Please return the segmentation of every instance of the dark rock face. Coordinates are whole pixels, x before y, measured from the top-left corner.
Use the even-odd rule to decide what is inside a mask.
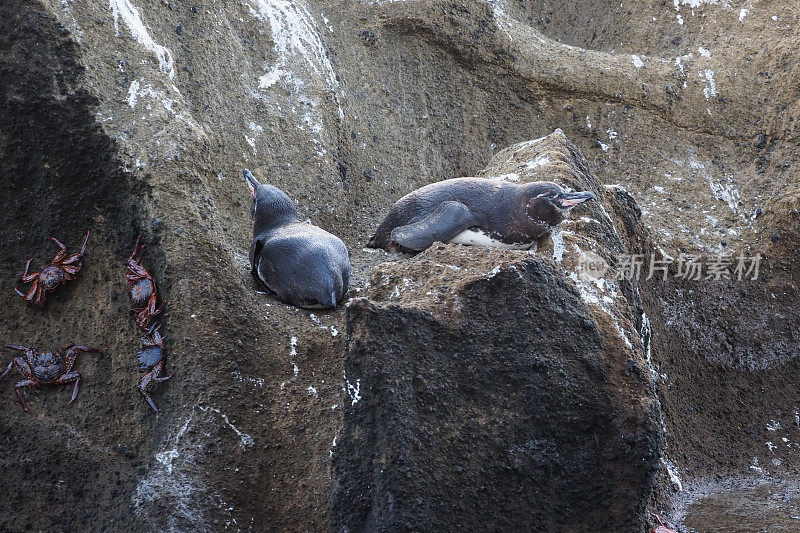
[[[627,395],[634,391],[646,397],[646,380],[635,373],[626,376],[624,355],[605,348],[599,328],[577,293],[547,261],[529,258],[488,278],[469,282],[458,292],[459,316],[455,323],[428,313],[359,300],[348,309],[348,334],[351,338],[345,368],[347,379],[359,392],[346,407],[346,426],[335,447],[336,486],[334,514],[342,530],[361,531],[436,530],[548,530],[579,524],[605,530],[636,530],[640,525],[660,455],[656,409],[646,402],[631,411]],[[614,385],[626,381],[628,389],[621,393]]]
[[[0,230],[2,237],[0,289],[0,343],[24,344],[52,351],[73,343],[112,347],[124,342],[126,311],[99,286],[116,265],[111,244],[132,232],[129,222],[136,196],[112,155],[115,144],[102,133],[92,111],[97,99],[84,90],[76,90],[82,75],[75,43],[33,2],[8,1],[0,4]],[[15,371],[0,386],[0,401],[4,408],[0,419],[2,476],[9,489],[0,502],[0,531],[55,530],[71,524],[127,523],[133,531],[140,525],[132,515],[129,496],[136,487],[136,465],[125,456],[119,435],[128,416],[120,413],[114,421],[91,416],[92,406],[102,407],[119,381],[109,377],[110,361],[108,355],[83,354],[75,365],[83,375],[83,386],[75,404],[67,406],[70,393],[53,386],[26,392],[32,414],[26,415],[14,398],[13,384],[23,378]],[[77,251],[88,228],[94,230],[79,278],[48,296],[46,312],[27,309],[11,289],[18,283],[26,258],[34,258],[30,270],[37,271],[59,251],[47,238],[57,236],[73,252]],[[9,352],[2,350],[2,367],[10,361]],[[102,315],[99,307],[120,312]],[[84,438],[93,431],[97,439]]]

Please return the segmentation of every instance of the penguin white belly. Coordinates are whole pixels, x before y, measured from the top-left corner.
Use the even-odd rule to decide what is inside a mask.
[[[448,243],[489,247],[519,250],[527,250],[531,248],[534,243],[522,243],[508,244],[493,238],[480,230],[469,229],[460,233],[448,241]]]

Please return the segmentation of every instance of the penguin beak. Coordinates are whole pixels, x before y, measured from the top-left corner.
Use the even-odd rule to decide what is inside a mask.
[[[260,185],[259,183],[249,170],[245,169],[242,172],[250,190],[251,197],[254,197],[256,188]]]
[[[556,200],[563,209],[569,209],[588,200],[596,198],[592,192],[584,191],[586,192],[566,193],[562,193],[557,196]]]

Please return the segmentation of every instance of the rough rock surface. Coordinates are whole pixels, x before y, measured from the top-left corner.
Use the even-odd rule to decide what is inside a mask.
[[[661,456],[660,411],[653,392],[645,346],[638,336],[642,312],[633,285],[593,279],[582,265],[587,258],[610,262],[626,248],[608,214],[614,204],[591,176],[580,153],[558,131],[547,138],[516,145],[495,155],[483,177],[528,182],[546,175],[575,189],[597,191],[598,199],[575,209],[568,228],[558,232],[556,248],[546,254],[439,245],[411,259],[381,264],[374,269],[368,293],[348,306],[345,374],[350,400],[345,406],[345,424],[334,451],[336,485],[333,506],[339,529],[346,531],[455,530],[465,529],[550,530],[569,524],[591,524],[602,530],[645,530],[647,505]],[[620,210],[620,215],[636,223],[635,212]]]
[[[0,530],[51,530],[78,522],[94,529],[124,520],[130,530],[328,530],[343,517],[331,511],[331,444],[342,425],[343,406],[351,402],[343,388],[345,311],[313,314],[294,310],[255,292],[247,273],[247,191],[238,174],[245,166],[287,191],[307,218],[346,240],[354,261],[353,297],[361,293],[374,265],[388,257],[361,249],[389,205],[402,195],[431,181],[479,173],[499,149],[561,130],[581,149],[599,182],[623,186],[601,190],[620,238],[599,214],[566,228],[562,270],[574,272],[572,242],[585,252],[591,242],[643,253],[760,253],[767,258],[763,278],[750,284],[641,283],[641,301],[652,328],[640,317],[635,290],[620,286],[622,327],[640,359],[639,332],[650,331],[652,361],[667,430],[665,463],[684,486],[718,477],[797,475],[796,401],[798,213],[798,84],[796,2],[739,0],[655,2],[569,1],[357,2],[246,0],[237,3],[136,0],[7,0],[0,7],[0,341],[49,348],[79,342],[103,346],[103,356],[81,355],[77,365],[86,380],[77,402],[67,407],[69,390],[47,387],[29,394],[32,413],[24,416],[7,381],[0,388],[4,480],[11,489],[0,505]],[[170,303],[167,324],[167,368],[177,376],[154,393],[162,412],[154,416],[135,391],[138,333],[128,315],[122,266],[138,233],[148,242],[145,259]],[[89,227],[93,232],[81,278],[50,298],[45,313],[24,308],[13,292],[28,257],[39,267],[54,254],[51,235],[75,247]],[[662,468],[652,502],[657,508],[680,493]],[[529,273],[557,276],[558,268],[530,257]],[[609,331],[604,315],[588,305],[601,333]]]

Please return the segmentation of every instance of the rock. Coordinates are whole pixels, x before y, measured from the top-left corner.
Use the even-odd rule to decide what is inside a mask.
[[[79,2],[6,0],[0,8],[0,341],[57,348],[76,341],[104,347],[104,356],[78,360],[85,383],[76,402],[66,406],[58,390],[40,389],[29,396],[32,415],[23,418],[9,379],[0,386],[0,426],[8,497],[0,500],[0,530],[54,530],[69,522],[93,529],[123,521],[133,530],[329,530],[348,513],[331,507],[331,453],[351,394],[371,382],[343,381],[345,310],[315,315],[292,310],[255,291],[248,273],[249,199],[237,175],[244,166],[262,173],[304,207],[315,223],[345,239],[354,265],[351,298],[366,295],[359,321],[398,305],[391,319],[435,330],[442,348],[425,346],[427,361],[450,349],[452,362],[468,362],[471,352],[442,344],[457,338],[478,341],[460,329],[442,331],[442,324],[466,320],[485,331],[489,288],[504,279],[527,302],[538,296],[531,275],[555,279],[571,325],[602,338],[587,358],[611,357],[604,375],[585,371],[562,385],[590,382],[602,386],[592,398],[602,407],[619,398],[660,398],[666,434],[651,501],[660,514],[703,480],[760,475],[791,478],[800,472],[793,435],[769,427],[794,427],[800,332],[797,305],[799,243],[797,174],[800,96],[797,36],[787,29],[800,7],[785,2],[776,21],[768,8],[738,14],[723,2],[698,5],[646,2],[617,7],[591,2],[418,1],[334,4],[326,0],[218,2]],[[591,169],[597,180],[584,185],[602,194],[532,256],[496,261],[495,252],[436,250],[403,266],[372,268],[392,257],[362,247],[394,200],[429,182],[503,168],[505,159],[489,161],[495,151],[553,132],[559,127],[576,147],[553,135],[542,141],[560,158],[538,175],[579,186]],[[140,232],[148,243],[144,259],[168,299],[167,370],[177,375],[155,393],[162,412],[154,416],[139,396],[134,360],[139,334],[129,317],[122,266]],[[763,256],[761,276],[747,283],[651,281],[598,286],[598,276],[613,281],[624,253],[715,256],[720,252]],[[13,292],[28,258],[43,266],[55,252],[49,236],[77,243],[88,228],[92,234],[80,278],[51,297],[44,313],[26,310]],[[467,480],[527,470],[536,451],[516,442],[479,474],[467,458],[453,470]],[[618,411],[637,415],[615,429],[621,461],[652,436],[639,404]],[[639,478],[631,479],[631,524],[643,525]],[[490,434],[496,444],[527,434],[517,421]],[[463,397],[421,405],[440,419]],[[481,283],[497,266],[524,268],[524,280],[505,271]],[[599,495],[615,494],[624,484],[607,475]],[[520,369],[519,356],[498,348],[498,360]],[[426,286],[420,298],[404,289],[403,277]],[[460,366],[440,361],[454,383]],[[365,285],[376,275],[389,277],[391,285]],[[361,460],[371,462],[376,446],[364,446]],[[394,369],[401,364],[401,346],[392,346]],[[550,334],[535,326],[521,338]],[[349,466],[350,482],[368,479]],[[607,391],[624,380],[644,384]],[[565,155],[579,147],[588,160]],[[414,269],[432,268],[430,281]],[[465,305],[458,294],[480,296]],[[480,345],[475,352],[498,365]],[[476,271],[469,265],[491,255]]]
[[[581,153],[559,131],[543,139],[517,144],[495,155],[482,177],[528,182],[543,176],[581,190],[595,190],[599,199],[574,210],[572,220],[556,239],[564,244],[543,243],[538,254],[452,245],[436,245],[410,260],[381,264],[374,269],[368,294],[350,303],[347,315],[348,344],[344,371],[350,398],[345,404],[345,425],[337,440],[334,458],[336,477],[333,510],[337,530],[554,530],[566,523],[590,525],[601,530],[641,530],[661,455],[660,411],[649,372],[631,373],[632,364],[648,368],[646,348],[639,336],[640,306],[634,285],[613,280],[614,267],[602,278],[593,280],[579,267],[582,254],[591,251],[612,265],[627,246],[605,213],[615,209],[588,170]]]

